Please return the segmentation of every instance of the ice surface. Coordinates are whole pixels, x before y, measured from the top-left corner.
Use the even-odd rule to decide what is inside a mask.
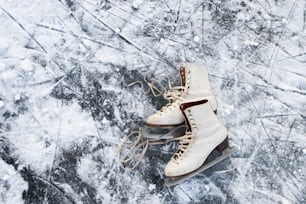
[[[306,4],[304,0],[224,0],[220,1],[180,0],[167,1],[163,0],[90,0],[26,1],[0,0],[0,174],[0,203],[224,203],[306,203],[306,15]],[[211,84],[218,100],[218,115],[228,128],[231,143],[239,146],[241,150],[231,158],[180,185],[169,188],[163,187],[163,168],[175,150],[175,144],[152,146],[138,168],[131,172],[124,172],[119,165],[116,152],[121,137],[141,126],[146,118],[166,102],[160,97],[155,97],[151,94],[144,94],[138,84],[128,88],[129,83],[139,80],[155,78],[166,85],[168,74],[173,82],[178,83],[178,66],[185,61],[195,62],[208,66]]]
[[[18,171],[16,171],[12,165],[8,164],[4,161],[1,158],[0,163],[0,176],[1,174],[0,181],[0,202],[4,204],[15,203],[20,203],[24,202],[22,196],[25,191],[28,190],[28,185],[24,180]]]

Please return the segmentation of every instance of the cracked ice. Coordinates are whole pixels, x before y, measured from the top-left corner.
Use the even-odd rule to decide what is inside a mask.
[[[302,0],[224,0],[220,1],[178,0],[171,1],[159,0],[90,0],[26,1],[0,0],[0,156],[0,203],[189,203],[304,203],[306,198],[306,15],[306,3]],[[139,86],[126,87],[131,82],[142,80],[146,76],[160,80],[165,85],[169,75],[174,84],[178,83],[178,66],[186,61],[195,62],[208,66],[210,82],[218,100],[218,116],[228,128],[231,144],[239,146],[239,152],[223,162],[175,187],[163,187],[163,168],[175,150],[175,144],[151,146],[138,168],[131,172],[122,171],[117,160],[116,149],[121,138],[129,132],[138,128],[149,115],[167,102],[160,97],[154,97],[152,93],[144,94]]]

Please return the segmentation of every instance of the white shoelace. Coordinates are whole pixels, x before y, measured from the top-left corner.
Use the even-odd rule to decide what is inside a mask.
[[[127,135],[123,138],[120,146],[118,147],[117,152],[119,159],[119,161],[123,169],[128,170],[132,170],[136,168],[140,163],[144,156],[149,146],[150,145],[161,144],[165,144],[169,142],[178,140],[182,141],[185,140],[186,135],[180,137],[176,137],[162,141],[151,140],[143,137],[142,130],[140,127],[138,131],[134,131]],[[181,86],[172,87],[170,79],[168,76],[168,86],[169,88],[167,92],[165,87],[155,79],[151,82],[147,80],[146,76],[144,76],[144,81],[147,85],[149,89],[145,90],[144,85],[142,81],[136,81],[129,84],[128,83],[128,87],[132,86],[139,83],[142,89],[143,93],[147,94],[151,91],[154,96],[157,97],[162,95],[167,101],[168,99],[168,104],[162,107],[159,111],[161,114],[166,112],[172,109],[176,105],[176,102],[181,100],[185,90],[185,87]],[[173,133],[178,129],[185,125],[181,125],[160,137],[164,137]]]
[[[147,78],[146,74],[144,77],[144,83],[143,82],[138,80],[131,83],[127,85],[128,87],[132,86],[136,84],[140,84],[142,91],[144,94],[148,94],[150,91],[156,97],[158,97],[162,95],[166,92],[167,89],[157,80],[155,79],[155,75],[152,81],[148,81]],[[166,78],[168,78],[168,84],[170,88],[171,86],[170,78],[168,77]],[[144,84],[145,83],[148,87],[147,91],[146,89],[145,91]]]
[[[166,94],[163,94],[163,96],[167,101],[168,99],[168,104],[162,107],[161,110],[158,111],[159,114],[162,114],[167,112],[171,110],[176,106],[180,104],[176,103],[183,100],[183,96],[185,89],[186,88],[182,86],[178,86],[176,87],[170,88]]]
[[[172,87],[170,78],[168,77],[167,76],[168,82],[168,92],[167,89],[161,83],[156,80],[155,81],[155,76],[152,81],[148,81],[147,78],[147,76],[144,76],[144,81],[148,88],[149,89],[145,90],[143,82],[138,80],[127,85],[128,87],[132,86],[136,84],[140,84],[142,91],[144,94],[148,94],[150,91],[156,97],[158,97],[162,95],[167,101],[168,99],[168,104],[162,107],[160,111],[163,112],[164,112],[170,108],[172,108],[172,106],[177,100],[181,100],[183,95],[186,88],[187,87],[181,86]]]
[[[167,139],[162,141],[158,141],[150,139],[144,138],[142,132],[142,131],[141,127],[138,131],[134,131],[127,135],[123,138],[120,146],[118,147],[117,152],[121,166],[124,169],[130,171],[134,169],[139,165],[145,154],[150,144],[151,145],[164,144],[168,143],[172,141],[183,140],[181,139],[187,136],[185,134],[185,136],[170,138],[172,139]],[[161,136],[162,137],[169,135],[173,133],[180,128],[184,126],[184,124],[173,129],[167,133]]]

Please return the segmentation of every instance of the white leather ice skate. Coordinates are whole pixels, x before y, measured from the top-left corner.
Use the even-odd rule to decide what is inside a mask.
[[[187,130],[185,136],[181,137],[179,142],[179,146],[176,152],[168,163],[165,168],[165,176],[171,178],[183,176],[183,178],[196,171],[199,169],[204,170],[203,165],[205,165],[205,162],[209,155],[216,149],[221,152],[227,149],[228,147],[227,129],[223,125],[218,119],[216,115],[214,114],[213,109],[208,101],[209,100],[202,100],[186,103],[180,104],[180,109],[184,116],[187,126]],[[233,151],[232,149],[229,155],[223,155],[222,160],[229,156]],[[168,181],[168,185],[172,185],[169,181]]]
[[[181,81],[181,86],[175,87],[169,90],[164,96],[165,98],[169,100],[169,103],[158,111],[149,117],[146,122],[147,126],[152,127],[171,127],[180,125],[184,123],[184,118],[179,108],[182,103],[186,103],[199,100],[207,99],[213,110],[216,111],[217,109],[217,102],[215,97],[212,92],[208,77],[208,71],[205,67],[195,64],[191,63],[187,63],[184,67],[181,67],[179,72]]]

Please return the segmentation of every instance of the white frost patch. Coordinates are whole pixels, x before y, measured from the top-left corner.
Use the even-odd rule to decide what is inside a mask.
[[[194,39],[195,42],[200,42],[200,37],[199,36],[195,36]]]
[[[81,179],[85,182],[89,184],[92,184],[92,179],[91,181],[92,176],[93,176],[91,172],[97,171],[96,170],[96,164],[94,160],[93,162],[92,155],[87,155],[83,157],[82,157],[79,162],[78,165],[77,172]],[[89,171],[90,168],[93,171]]]
[[[0,55],[4,55],[9,47],[9,41],[5,38],[3,37],[2,39],[0,36],[0,42],[1,40],[0,47]]]
[[[113,145],[109,147],[105,147],[97,152],[93,155],[86,155],[80,159],[77,170],[78,176],[85,182],[97,189],[97,199],[104,203],[117,203],[122,199],[127,201],[127,203],[163,203],[163,197],[159,194],[150,194],[150,192],[155,190],[156,186],[153,184],[148,184],[144,181],[142,177],[137,171],[131,172],[119,172],[119,163],[116,159],[117,157],[116,153],[116,149]],[[102,157],[104,162],[96,161],[93,159],[98,157]],[[113,190],[120,191],[116,194],[113,194]],[[129,194],[131,192],[133,196]],[[139,198],[143,198],[140,201]]]
[[[0,100],[0,108],[4,107],[5,104],[4,101]]]
[[[15,204],[24,203],[23,199],[22,198],[22,193],[28,189],[28,184],[23,179],[19,173],[15,170],[13,166],[6,164],[1,158],[0,163],[0,203],[5,204],[10,204],[14,203]]]
[[[33,103],[28,114],[20,115],[17,119],[14,128],[15,132],[12,132],[8,140],[15,145],[15,154],[17,154],[21,164],[29,165],[38,172],[42,173],[51,166],[56,155],[63,149],[68,149],[83,142],[88,137],[96,136],[97,132],[94,122],[89,113],[82,111],[76,103],[66,105],[55,99],[50,98],[47,100],[40,100],[39,103]]]
[[[154,184],[149,184],[149,188],[148,186],[149,191],[155,190],[156,189],[156,185]]]
[[[194,202],[201,203],[201,196],[203,195],[207,195],[204,197],[212,197],[210,198],[216,197],[220,198],[224,203],[226,198],[225,196],[221,190],[213,183],[207,178],[204,178],[206,177],[198,179],[188,180],[181,184],[174,187],[174,193],[179,199],[179,203]]]
[[[254,41],[247,40],[243,42],[245,45],[256,46],[260,45],[259,44],[258,42]]]
[[[139,6],[144,2],[141,0],[134,0],[132,4],[132,7],[135,9],[139,9]]]
[[[28,71],[32,71],[34,68],[33,64],[32,64],[31,60],[27,59],[26,59],[22,61],[21,60],[20,67],[21,69],[28,72]]]
[[[121,55],[121,52],[115,50],[110,48],[104,47],[103,48],[99,50],[95,53],[95,57],[100,61],[105,62],[103,63],[108,63],[117,64],[123,66],[126,64],[126,57],[123,55]],[[118,57],[119,56],[121,57]]]
[[[0,72],[5,70],[7,67],[7,66],[4,62],[0,61]]]

